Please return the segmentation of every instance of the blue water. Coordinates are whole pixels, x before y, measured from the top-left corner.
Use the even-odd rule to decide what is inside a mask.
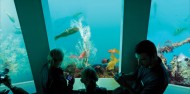
[[[169,40],[172,43],[180,42],[185,40],[188,38],[190,38],[190,5],[189,7],[190,1],[188,0],[182,0],[173,2],[173,0],[152,0],[152,3],[149,24],[148,39],[152,40],[156,45],[158,49],[158,45],[162,46],[160,47],[164,46],[165,42]],[[190,43],[186,44],[174,49],[173,52],[165,54],[164,54],[166,57],[168,62],[167,63],[169,64],[173,57],[173,55],[178,55],[181,53],[185,55],[186,57],[190,57],[190,51],[189,53],[190,47]],[[187,29],[176,35],[175,34],[175,30],[178,28],[187,28]]]
[[[8,74],[11,79],[12,85],[20,87],[24,89],[30,93],[32,93],[36,92],[35,86],[33,80],[33,78],[31,70],[30,65],[25,47],[25,45],[22,34],[22,30],[21,30],[19,21],[14,2],[14,0],[0,0],[0,73],[2,73],[6,67],[7,68],[9,69],[9,73]],[[4,89],[5,88],[1,83],[0,86],[0,91]]]
[[[25,43],[24,42],[20,25],[16,11],[15,5],[13,0],[0,0],[0,73],[2,73],[6,67],[7,68],[9,69],[9,73],[8,74],[10,77],[13,84],[18,84],[24,82],[32,81],[33,79],[32,73],[31,71],[29,62],[27,54],[25,47]],[[32,89],[36,89],[34,87],[34,84],[30,84]]]
[[[49,27],[51,31],[48,31],[49,43],[51,43],[50,46],[51,49],[56,48],[62,48],[64,51],[67,59],[69,53],[72,53],[76,55],[80,55],[80,52],[77,51],[76,46],[78,42],[79,41],[83,42],[79,32],[76,33],[67,37],[64,37],[54,41],[54,37],[59,34],[63,32],[64,32],[64,30],[70,27],[72,19],[73,20],[78,20],[83,17],[82,25],[87,26],[89,26],[90,30],[91,36],[89,40],[93,46],[93,48],[97,50],[96,55],[97,56],[90,58],[94,60],[89,62],[92,65],[97,64],[101,64],[102,59],[106,58],[110,58],[110,53],[108,53],[108,50],[115,48],[119,50],[120,46],[120,38],[121,28],[119,28],[123,25],[121,24],[122,20],[122,7],[123,1],[121,0],[94,0],[96,1],[90,0],[84,0],[80,1],[72,0],[57,0],[56,2],[52,0],[48,0],[49,6],[50,14],[52,25],[51,23],[52,27]],[[78,13],[82,14],[75,18],[72,16]],[[118,54],[116,58],[119,58]]]
[[[188,39],[190,40],[190,1],[188,0],[176,0],[175,2],[172,0],[152,0],[151,13],[150,12],[149,26],[148,37],[146,38],[154,42],[157,47],[158,51],[160,49],[158,48],[168,45],[172,46],[172,44],[177,43],[183,42]],[[175,48],[170,52],[166,53],[162,53],[162,54],[166,59],[167,60],[166,64],[171,72],[170,75],[171,80],[171,84],[175,84],[189,87],[190,85],[189,75],[188,74],[190,70],[189,65],[188,66],[189,61],[184,61],[184,57],[190,59],[190,44],[189,42]],[[179,62],[173,60],[174,56],[178,56],[178,60],[183,60]],[[172,61],[174,65],[171,64]]]
[[[91,65],[97,64],[101,64],[102,59],[106,58],[110,58],[110,53],[107,51],[115,48],[119,50],[120,46],[121,31],[123,16],[123,0],[60,0],[48,0],[49,14],[49,26],[47,26],[48,39],[49,43],[51,49],[56,48],[62,48],[65,54],[65,59],[64,63],[75,62],[70,56],[73,55],[79,56],[82,52],[82,50],[77,48],[79,42],[83,43],[83,40],[81,36],[81,32],[75,33],[66,37],[63,37],[57,40],[53,40],[55,36],[61,34],[66,29],[70,28],[72,24],[71,21],[79,21],[82,17],[83,19],[81,23],[84,27],[89,27],[90,37],[88,41],[91,46],[91,56],[89,57]],[[18,83],[33,80],[31,71],[23,39],[21,30],[13,0],[1,0],[0,3],[0,66],[1,72],[3,68],[8,67],[11,69],[10,72],[11,78],[13,83]],[[190,0],[176,0],[175,2],[172,0],[152,0],[151,12],[150,15],[148,37],[146,38],[151,40],[155,43],[158,49],[158,44],[162,47],[165,46],[165,41],[171,41],[171,43],[181,42],[190,37]],[[174,49],[173,52],[168,53],[164,53],[164,55],[167,59],[167,64],[169,65],[174,55],[182,54],[190,59],[190,45],[189,43]],[[185,30],[175,35],[175,33],[178,28],[186,28]],[[115,57],[120,58],[120,57],[117,53]],[[5,66],[7,61],[8,61],[9,66]],[[118,62],[116,66],[119,66]],[[13,19],[9,18],[12,17]]]

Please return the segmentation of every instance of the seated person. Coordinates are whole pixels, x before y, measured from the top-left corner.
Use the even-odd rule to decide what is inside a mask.
[[[4,80],[3,79],[3,84],[9,88],[12,92],[14,94],[30,94],[28,92],[23,89],[19,87],[18,87],[12,85],[10,77],[7,75],[6,76]],[[1,94],[8,94],[8,91],[3,92],[5,93],[0,93]]]
[[[79,90],[80,92],[80,94],[107,94],[107,89],[102,87],[98,87],[96,83],[98,81],[98,77],[96,71],[91,67],[86,67],[81,73],[81,82],[84,83],[85,87],[85,90]]]
[[[168,78],[168,74],[166,69],[163,64],[161,60],[157,55],[157,51],[155,45],[151,41],[147,40],[144,40],[137,44],[137,45],[135,49],[135,55],[137,59],[138,63],[138,65],[137,70],[133,73],[129,74],[125,74],[121,73],[115,75],[115,80],[119,83],[121,87],[117,88],[116,91],[119,90],[123,91],[120,93],[120,94],[123,92],[128,92],[128,94],[163,94],[168,85],[169,81]],[[115,94],[119,94],[119,93],[115,92]],[[135,83],[130,83],[133,81]]]
[[[65,77],[64,72],[60,67],[62,63],[64,56],[63,52],[59,49],[53,49],[52,51],[51,49],[49,56],[48,55],[48,60],[50,64],[48,74],[48,78],[46,86],[46,93],[49,94],[72,94],[73,85],[74,83],[74,79],[72,79],[68,80],[68,84],[67,85],[67,81]]]

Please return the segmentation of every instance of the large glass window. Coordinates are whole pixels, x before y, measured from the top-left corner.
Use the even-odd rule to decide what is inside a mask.
[[[74,74],[75,78],[80,78],[81,76],[80,72],[86,67],[89,66],[93,67],[97,72],[100,78],[97,84],[100,86],[105,87],[109,90],[115,89],[118,85],[113,78],[114,74],[118,72],[119,68],[120,59],[120,42],[123,13],[122,4],[123,6],[123,0],[42,0],[43,10],[45,19],[48,38],[50,49],[57,48],[61,48],[64,52],[65,56],[63,61],[62,68],[69,73]],[[84,86],[79,79],[75,79],[74,89],[84,88]]]
[[[112,78],[114,74],[118,72],[119,68],[120,39],[121,35],[122,17],[122,4],[123,4],[122,0],[55,0],[48,0],[48,4],[49,10],[48,9],[44,4],[43,8],[45,16],[46,26],[48,35],[49,45],[51,49],[56,48],[60,48],[64,51],[65,55],[62,67],[67,71],[71,73],[74,73],[75,77],[80,77],[80,71],[84,68],[88,66],[92,66],[98,73],[99,77],[104,78]],[[46,15],[47,14],[48,11],[50,15]]]
[[[9,72],[7,74],[9,75],[14,86],[18,86],[24,89],[30,93],[32,93],[36,92],[34,84],[30,66],[28,58],[26,51],[21,29],[16,11],[15,5],[13,0],[0,0],[0,76],[3,77],[5,73],[6,74],[5,70],[9,70]],[[0,90],[4,87],[1,83]]]
[[[190,87],[190,36],[190,1],[188,0],[175,0],[175,2],[172,0],[152,0],[151,10],[149,24],[148,39],[152,40],[156,45],[158,50],[158,55],[160,56],[168,71],[170,76],[170,83],[172,84],[186,86]]]

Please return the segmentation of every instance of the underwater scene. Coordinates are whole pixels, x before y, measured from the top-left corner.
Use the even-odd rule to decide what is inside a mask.
[[[94,68],[100,78],[113,78],[114,74],[119,72],[119,68],[120,48],[120,44],[122,21],[123,16],[122,15],[122,4],[123,4],[122,0],[55,0],[57,1],[52,0],[48,0],[48,4],[49,10],[43,6],[48,37],[50,49],[59,48],[63,50],[64,54],[64,60],[62,66],[63,69],[67,72],[74,75],[75,78],[80,78],[81,74],[80,73],[85,67],[90,66]]]
[[[18,18],[15,7],[14,0],[0,0],[0,78],[1,82],[7,74],[10,76],[12,84],[15,86],[20,86],[20,87],[25,89],[26,88],[19,85],[25,85],[26,87],[30,87],[30,89],[28,89],[25,90],[30,91],[31,88],[33,90],[35,90],[35,87],[33,83],[33,78],[27,53],[25,47],[24,41],[23,39],[22,32]],[[4,85],[0,83],[0,85],[0,92],[2,88],[1,87],[4,87]]]
[[[153,41],[156,45],[157,46],[158,54],[161,58],[165,66],[168,71],[170,78],[170,83],[172,84],[190,87],[190,0],[175,0],[175,2],[172,0],[152,0],[151,10],[150,15],[149,24],[148,39]]]

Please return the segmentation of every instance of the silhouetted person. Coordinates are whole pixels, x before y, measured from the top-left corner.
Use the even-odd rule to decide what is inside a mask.
[[[122,92],[126,92],[129,94],[163,94],[168,84],[168,76],[167,71],[163,64],[161,60],[157,55],[157,51],[155,46],[151,41],[147,40],[144,40],[142,41],[136,45],[135,51],[135,55],[137,59],[138,63],[138,65],[137,69],[134,73],[126,74],[120,73],[115,75],[115,80],[119,83],[121,87],[118,88],[114,91],[123,91],[119,93],[115,92],[113,93],[117,94],[127,94]]]
[[[74,78],[69,80],[68,79],[68,83],[67,85],[67,81],[65,77],[64,72],[60,67],[62,63],[64,57],[64,53],[59,49],[55,49],[51,50],[49,55],[48,58],[49,63],[50,63],[48,75],[48,80],[46,86],[47,94],[71,94],[72,92],[74,82]]]
[[[12,85],[10,77],[7,75],[6,76],[4,80],[3,79],[3,84],[9,88],[12,92],[14,94],[30,94],[28,92],[23,89],[19,87],[14,86]]]
[[[102,87],[98,87],[96,83],[98,81],[98,77],[96,71],[91,67],[86,67],[81,73],[81,82],[84,83],[85,87],[85,90],[81,90],[80,94],[107,94],[107,89]]]

